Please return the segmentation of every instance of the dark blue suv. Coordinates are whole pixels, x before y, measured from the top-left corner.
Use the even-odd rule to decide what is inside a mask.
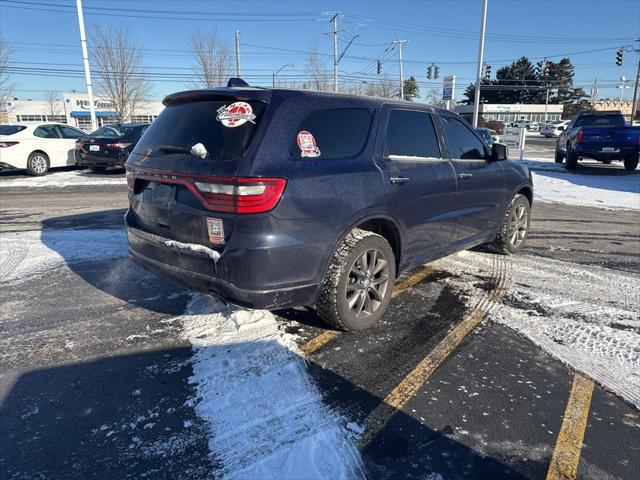
[[[294,306],[314,306],[322,318],[340,328],[352,330],[368,328],[381,317],[389,303],[395,279],[401,271],[486,242],[503,254],[520,252],[527,237],[534,188],[527,168],[515,162],[506,161],[506,148],[498,143],[489,148],[466,122],[453,112],[391,99],[280,89],[251,88],[247,86],[182,92],[164,98],[165,109],[140,140],[126,163],[130,205],[125,219],[132,258],[147,269],[201,291],[217,294],[235,305],[271,309]]]

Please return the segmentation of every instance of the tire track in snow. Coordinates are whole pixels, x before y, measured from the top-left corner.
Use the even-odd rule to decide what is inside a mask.
[[[230,479],[252,478],[273,479],[325,478],[329,479],[364,478],[361,458],[350,435],[345,428],[346,421],[323,404],[322,396],[308,374],[306,364],[292,336],[282,332],[271,312],[233,309],[205,295],[195,294],[181,319],[185,337],[191,342],[193,350],[193,375],[189,381],[196,385],[197,396],[196,413],[210,424],[211,434],[209,444],[212,460],[221,463],[221,476]]]

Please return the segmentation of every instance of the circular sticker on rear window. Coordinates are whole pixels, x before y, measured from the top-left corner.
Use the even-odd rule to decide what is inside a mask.
[[[253,112],[251,105],[245,102],[237,102],[223,106],[217,110],[217,115],[216,119],[221,122],[223,126],[231,128],[241,126],[247,122],[254,123],[256,116]]]
[[[297,143],[301,151],[301,157],[319,157],[321,153],[317,146],[316,141],[313,135],[309,132],[305,130],[306,131],[300,131],[297,136]]]

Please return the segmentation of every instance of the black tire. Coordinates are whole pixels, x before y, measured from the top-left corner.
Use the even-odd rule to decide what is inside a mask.
[[[639,159],[638,155],[626,155],[623,160],[625,170],[631,171],[635,170],[638,164],[639,160]]]
[[[568,146],[567,148],[566,157],[566,161],[565,166],[567,170],[573,170],[577,168],[578,164],[578,157]]]
[[[46,175],[50,167],[50,161],[48,156],[45,152],[37,151],[31,153],[28,158],[27,163],[27,171],[30,175],[35,176],[41,176]]]
[[[608,165],[612,163],[612,160],[601,160],[602,163],[606,165]]]
[[[564,157],[562,153],[557,150],[555,152],[555,163],[559,163],[559,164],[563,163],[564,159]]]
[[[90,170],[95,173],[103,173],[106,171],[106,167],[102,166],[89,166]]]
[[[384,314],[390,301],[395,279],[395,257],[391,247],[384,237],[374,233],[356,228],[347,235],[334,255],[322,286],[322,290],[316,308],[321,318],[335,327],[345,331],[366,329],[374,325]],[[359,271],[362,266],[361,259],[364,255],[366,262],[371,262],[370,272],[381,265],[380,260],[386,262],[382,271],[358,282],[353,275],[354,269]],[[376,290],[379,300],[374,299],[370,289]],[[377,256],[373,260],[370,252],[377,251]],[[350,306],[349,302],[355,300],[355,304]],[[361,297],[363,305],[369,306],[359,306]],[[381,287],[379,292],[375,287]],[[372,312],[366,312],[368,307]],[[386,274],[386,281],[382,278]]]
[[[491,245],[492,249],[498,253],[507,255],[511,254],[515,254],[521,251],[525,244],[528,236],[530,224],[530,212],[531,210],[528,198],[521,194],[517,194],[513,199],[506,213],[495,240]],[[514,234],[516,227],[518,232]],[[524,215],[519,215],[521,211]]]

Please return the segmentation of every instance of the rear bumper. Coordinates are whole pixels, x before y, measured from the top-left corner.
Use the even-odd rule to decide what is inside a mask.
[[[316,302],[319,289],[318,284],[292,285],[282,285],[277,288],[262,288],[258,285],[251,289],[242,288],[223,277],[223,272],[229,267],[223,268],[219,264],[224,261],[224,252],[217,264],[206,253],[190,250],[178,249],[165,245],[168,239],[136,228],[127,221],[126,226],[130,254],[135,263],[152,272],[194,290],[220,296],[230,303],[243,307],[266,309],[274,309],[302,305],[310,306]],[[238,263],[237,268],[241,268],[250,277],[253,268],[262,267]]]
[[[638,147],[613,147],[615,148],[619,148],[619,152],[602,152],[602,146],[594,147],[593,148],[582,146],[578,144],[575,149],[577,156],[595,159],[596,160],[620,160],[627,156],[638,155],[639,151]]]
[[[94,155],[82,152],[76,149],[75,154],[75,161],[77,166],[96,167],[123,167],[127,157],[126,155],[111,156],[101,155]]]

